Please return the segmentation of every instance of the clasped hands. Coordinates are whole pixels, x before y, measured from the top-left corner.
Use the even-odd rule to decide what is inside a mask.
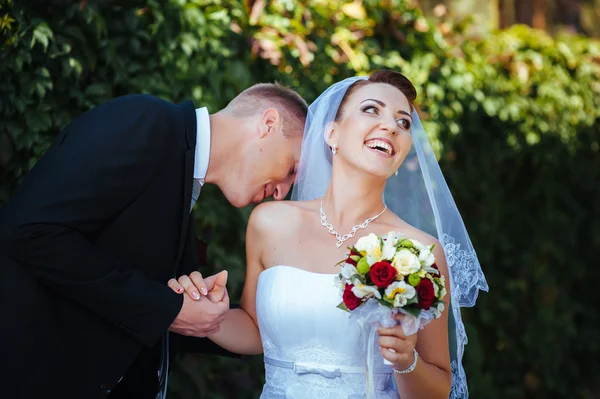
[[[224,271],[204,279],[200,273],[196,271],[188,275],[184,275],[176,279],[169,280],[168,285],[174,292],[183,295],[183,305],[178,315],[170,327],[169,331],[188,336],[205,337],[218,332],[220,324],[229,310],[229,297],[226,287],[228,272]]]
[[[168,285],[174,292],[184,295],[184,304],[180,313],[170,329],[175,332],[185,335],[203,337],[219,332],[219,325],[229,309],[229,299],[226,287],[227,277],[227,271],[223,271],[217,274],[204,279],[200,273],[196,271],[187,276],[183,275],[178,280],[174,279],[169,280]],[[401,325],[397,324],[396,326],[389,328],[380,327],[378,330],[380,351],[383,357],[392,363],[394,368],[398,370],[405,370],[414,362],[414,350],[417,340],[417,334],[406,336]],[[397,314],[393,317],[401,323],[405,315]]]

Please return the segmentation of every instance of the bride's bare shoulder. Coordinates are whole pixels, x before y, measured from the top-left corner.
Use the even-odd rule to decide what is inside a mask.
[[[434,245],[434,249],[433,252],[436,258],[436,263],[443,274],[447,276],[448,272],[444,251],[444,250],[439,241],[431,235],[409,224],[396,215],[393,215],[393,219],[389,221],[390,230],[393,230],[401,232],[408,238],[416,240],[425,245]]]
[[[293,230],[295,226],[299,225],[308,214],[315,211],[315,201],[271,201],[262,203],[255,207],[251,213],[248,223],[248,228],[264,234],[281,233],[288,231]]]
[[[399,217],[393,214],[393,219],[389,221],[390,230],[393,230],[401,232],[407,237],[418,241],[426,245],[436,244],[436,247],[440,246],[439,242],[436,238],[425,232],[421,230],[414,227],[403,220]]]

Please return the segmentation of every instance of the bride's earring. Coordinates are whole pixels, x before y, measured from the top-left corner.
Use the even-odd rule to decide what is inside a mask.
[[[398,176],[398,170],[396,170],[394,174],[396,176]]]
[[[337,152],[337,144],[333,144],[332,147],[331,151],[334,156]]]

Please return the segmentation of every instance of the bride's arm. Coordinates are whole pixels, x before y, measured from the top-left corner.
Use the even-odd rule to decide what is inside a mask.
[[[230,309],[221,323],[218,332],[206,336],[212,341],[223,348],[231,352],[247,355],[261,354],[263,350],[256,315],[256,292],[258,277],[263,269],[261,262],[262,247],[263,239],[261,225],[261,212],[256,209],[251,215],[249,219],[246,236],[246,254],[247,260],[246,277],[239,309]],[[195,276],[190,275],[191,279],[186,276],[181,276],[178,281],[183,287],[171,280],[168,285],[176,292],[181,293],[184,287],[191,297],[193,291],[205,293],[200,290],[207,285],[197,273]],[[225,288],[216,284],[212,290],[205,295],[212,301],[220,301],[226,293]],[[195,299],[200,300],[205,299],[196,294]]]
[[[439,398],[447,399],[450,393],[452,377],[451,373],[448,338],[448,312],[452,311],[448,306],[450,295],[448,272],[442,247],[437,242],[434,252],[439,270],[445,277],[445,282],[447,291],[446,308],[442,313],[441,317],[432,321],[422,330],[412,336],[406,337],[400,325],[389,329],[381,328],[379,341],[382,355],[394,364],[392,367],[398,370],[407,370],[414,361],[413,350],[415,346],[419,356],[413,371],[405,374],[394,373],[396,383],[400,397],[430,399]],[[392,353],[386,348],[393,348],[397,353]]]
[[[227,314],[224,320],[220,325],[220,331],[207,337],[218,345],[232,352],[243,354],[261,354],[263,351],[256,314],[256,293],[259,275],[263,269],[261,261],[263,239],[262,234],[260,213],[255,208],[249,219],[246,235],[246,277],[240,304],[241,309],[231,309]]]

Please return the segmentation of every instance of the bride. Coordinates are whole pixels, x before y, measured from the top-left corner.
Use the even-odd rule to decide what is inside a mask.
[[[445,182],[415,109],[416,90],[408,79],[399,73],[383,70],[366,77],[350,78],[329,87],[309,108],[298,174],[291,201],[268,202],[255,207],[249,220],[246,239],[247,257],[246,279],[239,309],[230,310],[218,332],[208,337],[222,347],[240,354],[264,354],[266,378],[261,399],[363,398],[366,392],[366,362],[362,345],[366,337],[355,321],[337,307],[341,299],[340,290],[334,283],[335,265],[347,256],[346,247],[354,245],[357,239],[370,233],[382,235],[395,231],[426,244],[435,244],[436,263],[446,279],[449,300],[441,316],[413,335],[404,335],[399,314],[397,327],[379,328],[377,341],[367,343],[376,347],[373,386],[376,398],[467,398],[468,394],[461,362],[466,337],[460,315],[460,306],[473,306],[479,289],[488,289],[464,225]],[[175,292],[194,292],[202,282],[183,276],[168,283]]]

